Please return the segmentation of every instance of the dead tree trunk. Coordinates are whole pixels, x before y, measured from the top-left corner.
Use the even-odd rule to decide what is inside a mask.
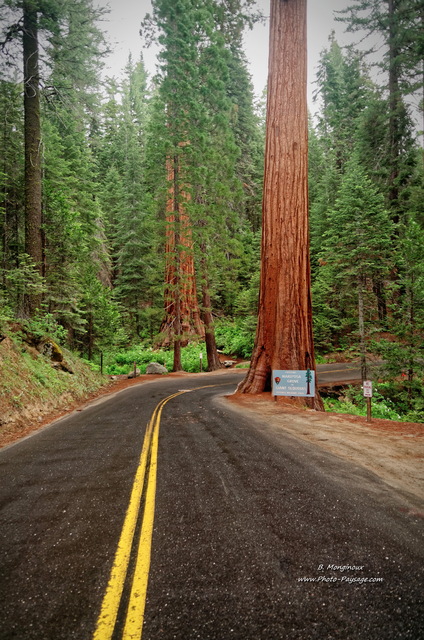
[[[308,142],[307,137],[308,125],[306,95],[306,0],[271,0],[271,13],[265,163],[263,206],[263,219],[260,292],[257,333],[250,369],[246,378],[239,387],[239,392],[253,394],[271,390],[271,374],[273,369],[300,370],[315,369],[310,282],[307,163]],[[292,400],[323,411],[322,400],[317,392],[315,398]]]
[[[25,150],[25,251],[31,258],[37,271],[42,275],[42,184],[41,161],[41,140],[38,51],[38,29],[36,4],[31,0],[25,0],[23,4],[23,56],[24,78],[24,128]],[[32,316],[41,303],[41,294],[27,294],[25,298],[25,314]]]

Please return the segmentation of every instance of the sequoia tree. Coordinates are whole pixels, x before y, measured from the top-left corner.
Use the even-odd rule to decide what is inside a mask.
[[[271,389],[272,370],[315,370],[315,364],[312,325],[309,254],[307,156],[308,144],[308,121],[306,97],[306,0],[271,0],[268,88],[261,261],[261,276],[257,333],[249,372],[239,387],[241,393],[259,393]],[[306,405],[322,410],[324,405],[317,392],[315,397],[306,399]]]

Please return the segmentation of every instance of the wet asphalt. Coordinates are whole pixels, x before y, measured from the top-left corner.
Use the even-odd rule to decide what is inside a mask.
[[[165,406],[160,426],[156,507],[143,639],[214,640],[310,640],[392,640],[424,638],[423,579],[423,509],[411,509],[408,496],[395,491],[370,472],[279,431],[259,418],[253,421],[227,407],[222,396],[233,391],[242,374],[226,372],[220,375],[160,380],[133,387],[75,413],[32,436],[0,452],[0,640],[88,640],[92,638],[125,515],[148,419],[160,400],[179,390],[207,384],[220,385],[177,396]],[[128,588],[126,584],[113,639],[121,638]],[[130,581],[134,558],[127,573]]]

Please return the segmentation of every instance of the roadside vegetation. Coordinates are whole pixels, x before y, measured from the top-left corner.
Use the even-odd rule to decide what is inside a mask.
[[[77,355],[61,346],[45,333],[38,335],[29,331],[28,326],[14,324],[0,334],[0,435],[7,434],[10,425],[24,428],[30,423],[39,422],[56,411],[66,409],[75,402],[81,402],[94,392],[110,383],[109,379],[95,371]]]
[[[424,423],[424,397],[421,389],[417,388],[412,402],[404,385],[400,382],[380,383],[373,385],[372,416],[374,418],[406,422],[413,422]],[[355,415],[365,417],[367,413],[366,401],[359,385],[351,385],[338,394],[332,394],[323,398],[326,411]]]

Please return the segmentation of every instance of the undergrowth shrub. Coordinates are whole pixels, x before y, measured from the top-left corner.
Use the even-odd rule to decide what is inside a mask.
[[[256,318],[250,317],[244,318],[239,318],[232,320],[221,320],[216,323],[215,330],[215,335],[217,347],[225,353],[243,358],[250,359],[253,350],[256,326]]]
[[[156,362],[166,367],[168,371],[171,371],[173,366],[173,350],[159,349],[155,349],[139,345],[126,350],[111,354],[106,354],[105,361],[105,372],[110,375],[121,375],[130,373],[133,369],[135,361],[137,367],[143,375],[146,371],[147,365],[152,362]],[[181,350],[182,367],[184,371],[192,373],[200,372],[200,351],[203,355],[202,364],[205,371],[207,367],[206,349],[204,344],[200,345],[194,343],[188,345]]]
[[[419,422],[424,422],[424,401],[422,391],[416,397],[416,405],[411,409],[408,405],[408,398],[399,391],[399,383],[397,386],[390,383],[379,383],[378,385],[374,385],[372,403],[372,418],[378,418],[398,421]],[[354,386],[350,386],[344,391],[344,396],[337,399],[331,398],[323,398],[324,404],[327,411],[362,416],[367,416],[367,409],[366,400],[363,396],[362,389]]]

